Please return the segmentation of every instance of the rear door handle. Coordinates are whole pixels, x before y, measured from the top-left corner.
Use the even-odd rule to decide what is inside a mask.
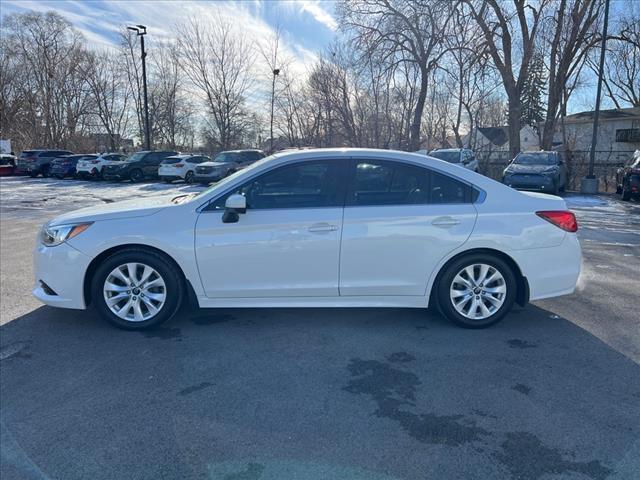
[[[337,231],[339,226],[326,223],[319,223],[313,225],[308,228],[308,231],[314,233],[320,233],[336,231]]]
[[[448,216],[441,216],[443,217],[438,217],[432,221],[432,225],[440,227],[450,227],[458,225],[461,223],[460,220],[458,220],[452,217]]]

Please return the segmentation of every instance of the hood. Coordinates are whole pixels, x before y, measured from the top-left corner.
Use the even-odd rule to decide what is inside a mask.
[[[531,165],[515,164],[511,163],[505,170],[505,172],[513,173],[526,174],[537,174],[541,173],[545,171],[550,171],[557,170],[557,166],[553,165]]]
[[[84,208],[67,213],[53,219],[50,224],[55,225],[73,222],[109,220],[139,217],[152,215],[171,205],[171,199],[176,197],[175,194],[153,197],[141,198],[133,200],[129,200]]]

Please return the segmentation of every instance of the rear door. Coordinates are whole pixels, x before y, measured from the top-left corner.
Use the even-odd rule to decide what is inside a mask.
[[[472,232],[477,214],[472,202],[477,193],[468,185],[450,176],[413,164],[391,161],[357,159],[353,161],[344,213],[340,261],[340,296],[425,296],[427,282],[437,264],[450,252],[464,243]]]

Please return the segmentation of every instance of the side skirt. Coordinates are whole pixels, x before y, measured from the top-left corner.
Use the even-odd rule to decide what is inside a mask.
[[[284,308],[288,307],[295,308],[311,307],[315,308],[328,307],[341,308],[345,307],[416,308],[428,308],[428,299],[423,296],[353,296],[331,297],[274,297],[252,298],[211,298],[198,296],[197,298],[200,308],[264,308],[273,307]]]

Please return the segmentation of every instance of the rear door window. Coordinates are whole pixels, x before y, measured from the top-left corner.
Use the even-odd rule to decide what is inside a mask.
[[[471,203],[478,197],[474,189],[465,183],[447,175],[436,172],[423,167],[399,162],[371,160],[358,160],[355,165],[355,169],[347,196],[347,204],[359,206],[437,204]]]

